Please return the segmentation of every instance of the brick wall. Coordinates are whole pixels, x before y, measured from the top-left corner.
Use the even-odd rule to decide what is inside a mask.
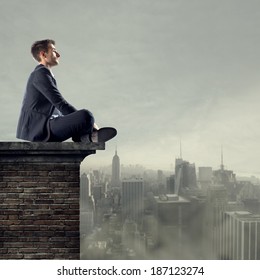
[[[17,143],[11,144],[3,141],[0,145],[0,259],[80,259],[80,247],[79,224],[80,163],[84,157],[95,152],[96,149],[102,149],[105,147],[92,144],[88,147],[73,143],[48,143],[43,144],[33,143]]]

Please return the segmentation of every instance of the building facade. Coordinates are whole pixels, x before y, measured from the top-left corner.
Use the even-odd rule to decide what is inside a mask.
[[[225,212],[222,217],[221,240],[220,248],[221,256],[220,254],[221,259],[240,260],[260,260],[260,215],[256,215],[251,213],[247,211],[234,211],[232,212]]]
[[[144,184],[143,179],[126,179],[122,181],[122,217],[124,222],[127,219],[137,223],[139,225],[143,224],[144,208]]]

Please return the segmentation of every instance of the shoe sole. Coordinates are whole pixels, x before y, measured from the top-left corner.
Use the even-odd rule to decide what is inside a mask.
[[[98,142],[106,142],[110,140],[116,136],[117,134],[117,130],[115,128],[109,127],[105,127],[101,128],[97,131],[98,135]]]

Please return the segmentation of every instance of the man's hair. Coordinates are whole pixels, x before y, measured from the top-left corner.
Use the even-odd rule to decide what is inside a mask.
[[[41,51],[48,52],[49,43],[55,45],[55,41],[51,39],[44,39],[46,40],[42,40],[34,42],[31,47],[31,53],[35,60],[40,61],[40,57],[39,55]]]

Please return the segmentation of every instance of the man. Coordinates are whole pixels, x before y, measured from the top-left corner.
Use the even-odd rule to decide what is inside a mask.
[[[95,123],[94,118],[91,112],[85,109],[78,110],[66,101],[58,90],[56,81],[51,70],[52,67],[59,64],[60,55],[56,49],[54,40],[46,39],[47,40],[36,41],[31,48],[31,52],[35,60],[39,63],[30,76],[28,80],[22,106],[17,128],[17,138],[30,141],[36,141],[61,142],[71,138],[76,142],[104,142],[109,140],[114,137],[117,133],[114,128],[103,128],[99,129]]]

